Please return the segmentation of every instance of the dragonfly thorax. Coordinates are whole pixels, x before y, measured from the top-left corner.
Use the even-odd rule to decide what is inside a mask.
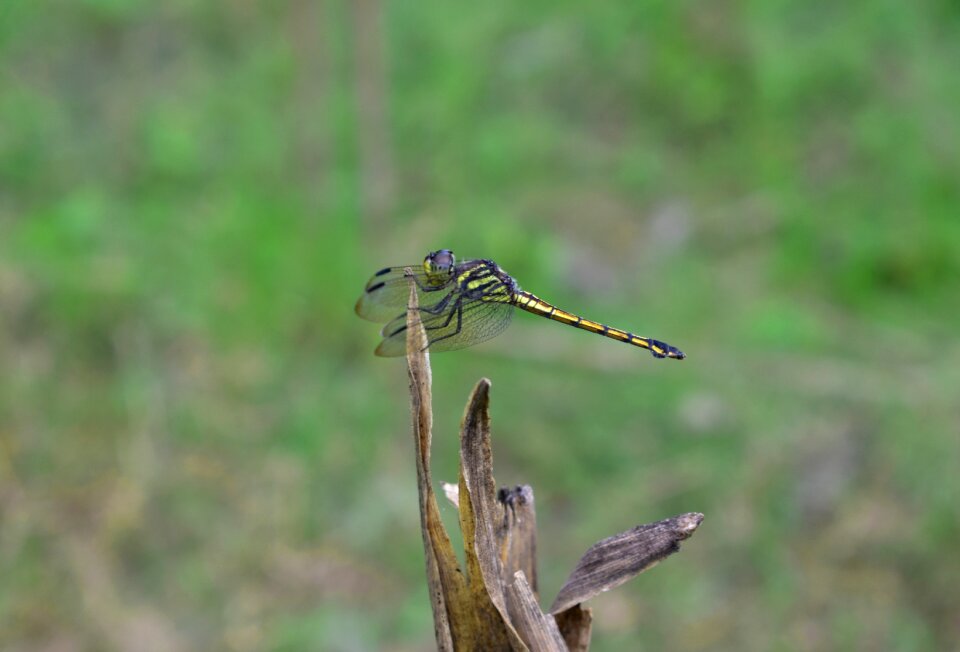
[[[456,281],[459,291],[464,298],[472,300],[481,300],[487,302],[510,302],[518,289],[516,282],[492,260],[482,259],[465,261],[456,267]]]

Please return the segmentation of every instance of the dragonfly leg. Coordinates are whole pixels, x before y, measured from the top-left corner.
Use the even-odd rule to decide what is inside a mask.
[[[458,333],[460,328],[459,326],[462,313],[462,297],[459,296],[453,307],[448,314],[446,320],[441,324],[429,326],[425,326],[425,330],[435,330],[445,328],[450,324],[454,315],[458,315],[458,327],[457,331]],[[449,337],[449,335],[443,337]]]
[[[445,339],[452,337],[460,333],[462,328],[462,297],[454,304],[454,308],[450,313],[446,321],[443,325],[432,327],[432,329],[441,328],[448,326],[454,314],[457,316],[457,325],[455,331],[431,341],[430,342],[427,347]]]
[[[434,305],[426,308],[420,308],[421,313],[438,314],[444,310],[454,294],[453,290],[442,299]]]
[[[450,293],[433,306],[419,309],[421,313],[437,315],[441,313],[446,307],[455,292],[451,291]],[[388,334],[384,333],[385,337],[393,337],[405,331],[407,327],[405,322]],[[436,326],[425,326],[425,330],[432,330],[445,327],[450,323],[453,315],[454,309],[443,324]],[[400,314],[397,319],[404,317],[404,314]]]

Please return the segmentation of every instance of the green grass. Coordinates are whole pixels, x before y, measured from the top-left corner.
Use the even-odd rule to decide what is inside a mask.
[[[481,376],[491,377],[496,472],[502,484],[531,483],[537,491],[543,600],[548,602],[583,549],[605,535],[682,511],[703,511],[707,520],[682,554],[596,602],[594,648],[695,650],[948,649],[957,646],[958,541],[956,298],[960,289],[960,138],[953,107],[960,106],[960,14],[950,2],[758,3],[491,3],[467,9],[429,0],[385,6],[380,23],[348,4],[88,1],[47,6],[12,1],[0,9],[0,508],[0,648],[299,650],[431,649],[432,631],[424,585],[403,363],[372,358],[377,328],[355,318],[351,308],[368,275],[383,265],[415,262],[436,247],[496,259],[528,289],[573,311],[676,344],[690,357],[676,364],[524,314],[508,332],[483,347],[435,357],[435,477],[455,477],[457,426],[469,388]]]

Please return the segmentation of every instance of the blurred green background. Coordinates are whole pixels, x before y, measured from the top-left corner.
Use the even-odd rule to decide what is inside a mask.
[[[507,333],[472,350],[435,356],[435,477],[455,479],[458,423],[468,391],[479,377],[491,377],[496,474],[500,484],[531,483],[538,498],[542,600],[548,604],[580,554],[601,536],[686,511],[703,511],[707,519],[680,555],[595,601],[594,650],[946,650],[960,647],[960,438],[958,310],[960,287],[960,7],[948,0],[824,2],[491,2],[468,6],[432,0],[149,2],[140,0],[4,1],[0,11],[0,650],[64,652],[106,650],[429,650],[433,645],[418,520],[404,365],[372,357],[378,327],[355,318],[352,305],[370,273],[385,265],[417,263],[432,248],[494,259],[533,292],[590,318],[668,341],[689,354],[681,364],[522,313]]]

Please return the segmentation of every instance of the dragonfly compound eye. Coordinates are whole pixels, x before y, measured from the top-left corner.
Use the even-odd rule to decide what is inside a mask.
[[[455,264],[455,257],[452,251],[444,249],[430,253],[424,260],[424,267],[426,272],[431,275],[438,274],[449,273],[453,268]]]

